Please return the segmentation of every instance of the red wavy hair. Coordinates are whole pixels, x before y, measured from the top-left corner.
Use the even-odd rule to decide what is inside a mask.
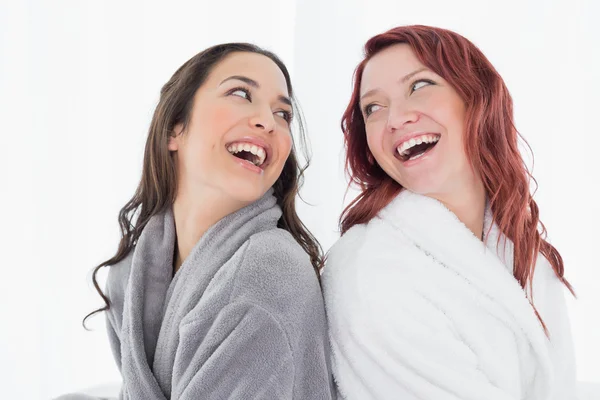
[[[418,25],[398,27],[373,37],[364,46],[364,58],[355,70],[353,93],[342,119],[341,125],[345,140],[346,156],[346,172],[350,178],[349,186],[355,183],[362,191],[344,210],[340,219],[340,227],[343,234],[354,225],[368,222],[401,191],[402,187],[379,167],[368,147],[364,122],[359,104],[361,80],[365,65],[375,54],[394,44],[408,44],[422,64],[443,78],[455,89],[466,105],[465,151],[473,167],[481,175],[494,220],[506,237],[514,243],[514,276],[526,292],[530,295],[537,254],[541,252],[546,258],[563,284],[574,294],[572,287],[564,277],[564,267],[562,258],[556,248],[546,241],[546,230],[539,218],[539,209],[530,192],[530,180],[535,180],[528,169],[518,149],[518,139],[524,140],[515,128],[513,117],[513,102],[504,81],[489,61],[475,45],[457,33],[439,28]]]

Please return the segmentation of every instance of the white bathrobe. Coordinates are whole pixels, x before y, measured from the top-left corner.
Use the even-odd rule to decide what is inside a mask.
[[[513,264],[512,243],[503,236],[495,224],[483,243],[450,211],[436,200],[404,190],[368,224],[354,226],[331,249],[323,278],[333,357],[334,377],[342,398],[366,400],[371,399],[500,400],[570,400],[576,398],[574,353],[564,297],[564,287],[543,255],[538,257],[533,284],[533,300],[549,331],[548,339],[523,289],[512,275]],[[484,232],[491,226],[491,214],[489,208],[485,215]]]

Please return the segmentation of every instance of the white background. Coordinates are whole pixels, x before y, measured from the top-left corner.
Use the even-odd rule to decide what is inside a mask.
[[[562,252],[567,274],[580,299],[569,301],[580,381],[600,381],[600,263],[596,250],[599,245],[600,123],[600,6],[592,0],[505,1],[311,0],[294,2],[285,0],[157,2],[60,0],[1,1],[0,6],[0,258],[0,384],[3,399],[46,399],[67,392],[120,380],[105,336],[103,318],[92,319],[93,332],[83,331],[80,318],[102,303],[89,284],[90,269],[114,254],[119,237],[116,214],[133,193],[139,178],[145,137],[160,88],[183,62],[207,46],[228,41],[251,41],[276,52],[288,66],[307,121],[314,159],[302,195],[313,206],[300,205],[300,214],[326,250],[337,240],[337,217],[354,192],[346,198],[340,118],[350,96],[352,71],[361,57],[362,44],[371,36],[394,26],[420,23],[452,29],[466,36],[482,49],[504,78],[514,98],[517,126],[533,148],[535,159],[534,174],[540,184],[536,197],[552,243]]]

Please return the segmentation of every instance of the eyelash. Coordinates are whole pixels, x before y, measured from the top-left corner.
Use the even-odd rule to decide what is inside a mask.
[[[234,92],[240,91],[244,92],[247,96],[246,99],[251,102],[252,102],[252,97],[249,89],[245,87],[239,86],[241,87],[236,87],[232,89],[227,92],[227,95],[233,95]],[[236,96],[239,97],[244,98],[241,96]]]
[[[375,106],[378,104],[372,103],[367,105],[366,105],[363,110],[363,114],[364,113],[366,117],[371,116],[369,115],[373,112],[371,110],[370,112],[371,106]]]
[[[419,83],[424,82],[430,85],[435,85],[435,82],[432,81],[428,79],[420,79],[413,82],[410,87],[411,87],[411,92],[412,94],[415,90],[414,88],[417,83]]]
[[[411,94],[417,90],[419,89],[414,89],[415,85],[422,82],[426,83],[429,85],[435,85],[435,82],[432,81],[428,79],[420,79],[413,82],[410,87],[411,89]],[[371,106],[375,106],[379,104],[373,103],[366,105],[363,110],[364,113],[367,118],[371,113],[372,115],[372,111],[370,111],[371,107]]]
[[[245,93],[247,97],[245,99],[251,102],[252,102],[252,98],[250,90],[246,87],[240,86],[241,87],[236,87],[232,89],[227,92],[227,95],[232,95],[237,91],[241,91]],[[292,119],[293,119],[293,115],[290,111],[280,110],[275,113],[283,113],[282,117],[288,124],[291,123]],[[239,97],[244,98],[241,96],[236,96]]]
[[[291,122],[293,118],[293,114],[290,112],[284,110],[281,110],[276,112],[277,113],[282,113],[285,115],[281,117],[289,124]]]

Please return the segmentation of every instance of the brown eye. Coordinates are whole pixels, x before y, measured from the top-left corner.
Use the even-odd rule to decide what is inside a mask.
[[[275,114],[280,116],[282,118],[287,122],[290,123],[292,119],[292,113],[288,111],[282,110],[275,112]]]
[[[231,95],[243,98],[249,100],[247,101],[251,101],[251,97],[250,92],[248,89],[242,87],[238,87],[233,89],[228,92],[228,95]]]

